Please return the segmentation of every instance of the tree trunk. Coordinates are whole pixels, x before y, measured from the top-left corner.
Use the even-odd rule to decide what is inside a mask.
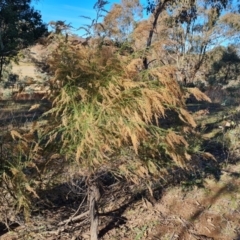
[[[2,39],[2,35],[1,28],[0,29],[0,83],[2,79],[2,74],[3,66],[4,58],[2,52],[3,54],[4,48],[4,47]]]
[[[90,239],[93,240],[98,240],[98,208],[97,204],[99,199],[100,199],[100,194],[99,189],[97,185],[98,184],[93,183],[92,185],[91,183],[89,190],[90,188],[89,195],[89,201],[90,207],[89,205],[90,223],[91,224],[90,231]]]
[[[164,10],[167,3],[171,1],[169,0],[164,0],[163,2],[159,2],[156,7],[153,13],[154,20],[152,24],[151,30],[149,31],[149,35],[147,41],[146,47],[146,51],[148,51],[148,50],[151,45],[154,32],[156,29],[158,19],[160,15],[163,11]],[[145,56],[143,59],[143,61],[144,69],[148,69],[148,65],[149,65],[147,57]]]
[[[2,80],[2,76],[3,68],[4,58],[2,55],[0,58],[0,83]]]

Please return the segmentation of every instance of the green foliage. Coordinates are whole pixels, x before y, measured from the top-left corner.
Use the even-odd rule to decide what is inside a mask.
[[[0,2],[0,56],[1,60],[0,75],[2,71],[2,65],[8,63],[10,59],[17,55],[18,51],[23,48],[31,44],[41,36],[46,33],[47,29],[46,25],[42,23],[41,16],[39,12],[33,9],[30,5],[31,1],[29,0],[19,0],[13,1],[8,0]]]
[[[1,16],[0,20],[1,26],[0,24],[1,30],[1,55],[11,56],[12,51],[20,49],[32,43],[37,39],[44,33],[46,32],[46,25],[42,23],[41,16],[38,11],[35,11],[30,5],[30,0],[24,0],[10,1],[2,1],[0,5],[0,16]]]
[[[33,162],[31,156],[34,152],[33,148],[34,142],[34,133],[21,134],[15,130],[4,133],[2,137],[1,148],[1,153],[0,157],[1,161],[0,171],[1,191],[5,197],[1,198],[1,202],[7,209],[11,209],[11,211],[15,211],[15,215],[16,214],[23,211],[25,218],[29,221],[29,216],[32,205],[32,201],[33,197],[38,199],[38,194],[36,193],[39,183],[36,178],[31,173],[32,171],[37,172],[38,170],[37,166]],[[4,219],[0,219],[0,221],[4,221]]]
[[[54,153],[59,149],[49,147],[44,149],[40,147],[42,139],[41,136],[41,131],[38,124],[34,123],[30,131],[25,131],[21,129],[8,131],[1,134],[1,146],[0,158],[1,162],[0,167],[0,190],[2,194],[0,197],[0,201],[3,206],[5,206],[5,209],[0,209],[0,221],[5,222],[3,211],[7,211],[7,217],[11,218],[23,212],[26,220],[29,220],[31,212],[34,207],[34,203],[39,197],[39,191],[48,188],[62,173],[64,166],[64,157]]]
[[[227,46],[229,47],[219,47],[212,50],[209,54],[209,61],[212,62],[211,67],[208,74],[207,73],[208,81],[209,82],[211,86],[212,85],[220,84],[225,85],[231,80],[237,80],[238,77],[240,72],[240,58],[237,53],[237,49],[232,46]]]
[[[165,42],[164,48],[161,50],[163,54],[158,54],[159,47],[155,53],[160,55],[161,61],[165,64],[170,62],[176,65],[181,76],[178,80],[185,85],[195,85],[197,80],[201,80],[204,81],[206,76],[202,76],[204,71],[205,63],[208,67],[209,62],[206,54],[212,49],[220,45],[224,45],[224,43],[231,44],[238,41],[239,37],[239,14],[236,13],[236,7],[232,1],[170,1],[166,0],[154,5],[154,17],[156,17],[156,25],[152,27],[157,31],[154,34],[153,43],[156,44],[161,41]],[[144,29],[142,28],[139,35],[143,35]],[[149,1],[149,8],[151,8],[151,1]],[[157,20],[157,13],[159,15]]]
[[[160,174],[160,165],[166,158],[159,158],[162,152],[168,158],[173,159],[175,163],[183,167],[190,158],[188,151],[188,144],[184,137],[186,129],[184,126],[190,129],[196,125],[192,117],[185,109],[183,92],[173,77],[175,69],[170,66],[158,67],[143,71],[139,71],[137,66],[141,66],[142,60],[130,54],[123,56],[118,53],[116,47],[110,46],[104,46],[99,47],[97,42],[90,47],[86,46],[73,46],[62,41],[53,53],[49,62],[51,66],[51,71],[55,73],[52,79],[52,92],[53,108],[46,114],[51,116],[51,123],[46,130],[49,138],[49,143],[57,141],[61,145],[62,153],[67,154],[70,159],[75,158],[82,168],[87,170],[89,174],[102,170],[115,172],[124,175],[135,183],[140,179],[149,179]],[[176,117],[179,118],[180,125],[174,125],[175,120],[167,116],[167,111],[176,113]],[[160,119],[168,120],[169,128],[161,126]],[[123,155],[122,149],[128,149],[129,154]],[[140,152],[146,152],[143,156]]]
[[[4,82],[6,82],[9,78],[9,77],[11,74],[12,68],[12,64],[10,63],[8,64],[6,64],[2,72],[2,76],[3,82],[1,82],[1,84],[4,88]]]

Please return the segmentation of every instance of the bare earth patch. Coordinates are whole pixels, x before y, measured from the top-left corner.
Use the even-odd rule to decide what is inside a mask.
[[[36,68],[33,63],[32,66],[29,62],[28,64],[20,62],[19,65],[15,64],[13,65],[12,69],[12,73],[19,75],[20,78],[22,78],[26,76],[29,77],[35,78],[37,74],[36,73]]]
[[[139,200],[128,204],[121,213],[118,211],[123,206],[127,199],[127,196],[116,199],[112,202],[105,198],[102,202],[106,201],[107,205],[104,209],[100,209],[100,213],[115,211],[121,214],[114,216],[109,216],[101,217],[99,231],[101,236],[100,239],[107,240],[184,240],[239,240],[240,236],[240,180],[239,176],[240,168],[240,164],[236,165],[230,165],[224,170],[220,180],[218,181],[208,178],[205,182],[205,188],[199,188],[195,187],[193,190],[185,191],[179,187],[170,187],[164,190],[160,199],[154,204],[145,198]],[[89,239],[88,225],[88,221],[84,220],[79,221],[79,228],[74,228],[71,232],[71,222],[65,232],[56,226],[61,220],[68,219],[71,214],[71,208],[63,207],[57,210],[46,210],[44,216],[40,214],[37,218],[35,216],[30,223],[19,227],[13,231],[1,236],[0,240],[27,239],[47,239],[51,240],[58,239]],[[55,231],[48,231],[49,226],[55,226]],[[52,192],[56,197],[57,193]],[[61,189],[61,195],[64,194]]]
[[[127,223],[107,233],[102,239],[123,239],[127,240],[134,239],[162,239],[172,239],[186,240],[203,239],[228,240],[239,239],[240,235],[240,181],[239,177],[231,176],[231,173],[240,173],[240,163],[236,166],[232,166],[230,172],[224,174],[218,182],[211,179],[206,180],[205,184],[205,188],[200,189],[196,188],[190,191],[184,191],[178,187],[172,188],[165,190],[161,199],[153,206],[148,200],[144,199],[139,203],[129,207],[123,215],[127,219]]]

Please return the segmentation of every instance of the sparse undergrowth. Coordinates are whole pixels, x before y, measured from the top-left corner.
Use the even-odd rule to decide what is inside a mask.
[[[100,204],[100,214],[102,214],[102,220],[99,228],[101,240],[114,239],[118,240],[123,239],[129,240],[136,239],[148,240],[153,239],[194,239],[202,237],[209,239],[230,240],[239,238],[239,226],[240,222],[239,215],[240,208],[239,179],[240,164],[230,165],[224,169],[219,182],[212,178],[205,179],[204,184],[204,188],[193,187],[191,191],[182,189],[178,186],[170,186],[159,192],[159,201],[152,202],[147,193],[147,195],[142,192],[137,193],[131,186],[123,185],[119,183],[114,186],[110,186],[112,191],[105,195]],[[20,221],[21,226],[16,227],[13,231],[1,237],[1,239],[78,239],[89,239],[88,221],[86,214],[80,218],[81,214],[87,212],[85,202],[82,206],[78,206],[84,199],[80,197],[73,199],[69,194],[70,190],[69,186],[58,186],[56,189],[49,192],[49,200],[53,201],[54,205],[41,208],[32,216],[31,222],[24,224]],[[79,208],[80,212],[76,213]],[[63,219],[69,220],[64,222]]]

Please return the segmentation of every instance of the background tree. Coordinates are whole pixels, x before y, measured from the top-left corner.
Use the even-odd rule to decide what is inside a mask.
[[[67,33],[67,29],[68,31],[71,27],[70,24],[66,24],[65,21],[64,21],[58,20],[60,21],[50,21],[49,24],[54,30],[54,33],[58,35],[59,34],[65,34]]]
[[[0,80],[1,80],[3,65],[9,62],[13,57],[17,56],[19,50],[31,44],[41,36],[47,31],[47,27],[42,21],[40,13],[32,8],[30,5],[31,1],[29,0],[1,0],[0,3]]]
[[[204,91],[209,84],[209,80],[213,84],[215,79],[219,79],[216,74],[217,62],[214,63],[214,66],[210,66],[213,62],[211,53],[216,47],[216,53],[220,46],[235,46],[236,52],[239,52],[239,15],[235,1],[194,1],[180,1],[176,4],[170,4],[170,0],[167,8],[162,7],[158,8],[155,1],[148,10],[154,11],[156,17],[152,14],[149,19],[138,23],[134,31],[135,49],[141,49],[145,44],[143,40],[147,36],[151,36],[151,46],[144,52],[145,56],[144,61],[145,68],[160,65],[171,65],[176,67],[176,77],[180,84],[189,87],[198,86]],[[161,15],[157,15],[156,9],[162,10]],[[235,64],[232,63],[228,70],[233,69]],[[152,36],[148,33],[152,31]],[[158,17],[157,21],[153,20]],[[156,24],[154,28],[152,24]],[[236,81],[236,73],[234,78]]]
[[[136,44],[138,47],[140,42],[146,34],[150,33],[148,39],[148,44],[160,45],[159,47],[149,48],[150,57],[149,62],[155,57],[155,64],[173,64],[177,67],[182,80],[190,83],[196,80],[197,76],[202,65],[206,60],[206,53],[215,47],[224,43],[233,44],[239,37],[239,15],[236,11],[236,4],[229,1],[209,1],[199,0],[197,1],[161,1],[158,5],[155,0],[147,8],[149,12],[153,11],[153,15],[149,19],[139,23],[135,31],[135,39],[139,39]],[[149,65],[145,63],[146,68]]]
[[[118,4],[114,3],[110,10],[106,16],[104,16],[103,21],[99,24],[96,25],[96,31],[97,29],[99,35],[101,35],[110,39],[113,39],[118,42],[131,41],[131,35],[133,31],[137,22],[142,18],[143,8],[140,3],[139,0],[123,0]]]
[[[217,84],[224,85],[228,84],[230,80],[235,80],[238,78],[240,71],[240,57],[237,52],[237,49],[233,46],[229,45],[231,46],[225,47],[222,46],[214,48],[211,52],[208,53],[208,57],[209,63],[210,63],[206,69],[206,76],[208,79],[208,83],[211,85],[215,85]]]

